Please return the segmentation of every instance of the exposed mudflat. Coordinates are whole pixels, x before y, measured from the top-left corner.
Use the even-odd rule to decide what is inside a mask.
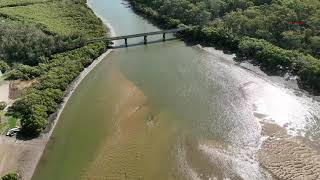
[[[274,177],[281,179],[307,179],[313,180],[320,179],[320,155],[318,151],[311,147],[306,144],[305,138],[297,136],[291,136],[287,134],[285,128],[272,123],[261,122],[262,126],[262,135],[268,137],[263,143],[257,155],[260,164],[273,174]]]
[[[281,179],[315,179],[313,180],[320,179],[320,155],[309,147],[296,138],[282,138],[270,137],[264,142],[259,153],[258,154],[258,158],[263,166],[269,170],[273,175]]]

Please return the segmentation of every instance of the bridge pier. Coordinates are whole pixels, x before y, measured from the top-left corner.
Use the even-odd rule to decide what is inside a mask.
[[[106,40],[110,42],[110,41],[121,40],[125,40],[125,45],[127,48],[128,44],[127,40],[131,38],[142,37],[144,37],[144,44],[147,44],[147,36],[156,35],[163,35],[163,41],[166,41],[166,34],[170,33],[174,33],[182,31],[186,29],[187,28],[178,28],[176,29],[164,30],[151,32],[143,33],[134,34],[121,36],[112,37],[104,38],[98,38],[87,41],[86,43],[92,43],[94,42]]]
[[[145,34],[144,39],[144,44],[147,44],[147,36]]]

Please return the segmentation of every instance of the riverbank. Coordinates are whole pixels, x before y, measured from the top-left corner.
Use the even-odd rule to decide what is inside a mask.
[[[255,175],[260,179],[260,167],[253,158],[250,147],[259,143],[260,135],[259,122],[252,118],[253,115],[265,117],[269,115],[276,120],[286,119],[291,122],[303,117],[305,112],[300,113],[301,106],[293,96],[289,96],[284,90],[263,81],[258,77],[229,63],[225,63],[223,54],[208,56],[192,47],[185,46],[183,42],[174,40],[161,43],[123,49],[118,49],[111,54],[108,62],[102,63],[77,91],[62,115],[50,145],[46,151],[35,175],[39,180],[72,179],[81,179],[76,177],[82,175],[83,179],[101,178],[105,177],[135,179],[141,178],[154,179],[184,179],[188,177],[215,178],[246,179]],[[141,17],[130,19],[136,16],[119,1],[106,1],[96,0],[95,8],[108,13],[104,14],[121,34],[145,31],[152,29],[146,21],[138,21]],[[217,154],[214,147],[200,146],[201,153],[195,152],[203,139],[207,139],[214,144],[224,144],[235,147],[234,151],[238,152],[237,146],[243,147],[244,155],[237,156],[231,153],[226,153],[224,145]],[[151,126],[163,125],[164,121],[158,116],[164,112],[176,118],[166,118],[168,124],[158,133],[164,135],[159,137],[155,129],[146,127],[145,123]],[[257,112],[252,112],[252,106],[257,106]],[[150,113],[145,112],[150,107],[155,109]],[[115,131],[108,129],[112,126],[116,126]],[[121,72],[121,78],[113,69]],[[175,174],[182,169],[181,176]],[[159,150],[163,152],[163,158],[159,154]],[[252,102],[247,99],[252,99],[260,102]],[[280,104],[273,104],[275,99]],[[264,114],[264,106],[268,111]],[[90,143],[97,140],[100,143]],[[213,170],[212,166],[216,167],[217,171]],[[122,26],[116,26],[122,22]],[[170,131],[169,127],[175,130]]]
[[[191,44],[202,44],[208,46],[216,47],[228,52],[237,53],[237,61],[242,61],[249,60],[260,66],[260,68],[268,74],[282,76],[287,75],[299,77],[298,78],[299,87],[314,95],[320,95],[320,73],[319,68],[320,66],[319,59],[308,54],[302,53],[296,50],[285,49],[263,39],[254,38],[250,36],[241,36],[225,28],[212,26],[208,24],[197,24],[198,20],[187,20],[183,17],[177,18],[175,12],[167,13],[171,15],[164,14],[159,7],[161,3],[152,6],[151,3],[146,2],[144,3],[134,0],[129,0],[129,2],[134,11],[140,14],[147,19],[155,24],[164,28],[175,28],[181,26],[191,26],[187,30],[180,34],[184,40]],[[182,8],[180,13],[187,13],[186,9]],[[163,6],[167,5],[164,1]]]
[[[254,100],[253,107],[253,114],[257,122],[259,122],[261,134],[260,144],[254,157],[261,166],[269,172],[275,179],[318,179],[320,176],[320,154],[319,149],[318,122],[320,103],[319,96],[312,96],[308,93],[299,89],[295,81],[290,82],[281,77],[267,75],[258,68],[244,62],[238,63],[233,61],[234,55],[226,55],[227,58],[222,59],[225,63],[235,65],[267,82],[268,85],[261,88],[254,82],[245,83],[240,89],[242,90],[246,99],[250,100]],[[222,56],[222,52],[209,47],[197,46],[210,54]],[[299,114],[303,113],[306,104],[310,109],[306,113],[312,112],[316,114],[309,114],[309,120]],[[281,106],[279,101],[286,102],[287,106],[293,105],[287,109],[283,106]],[[263,96],[271,98],[268,100],[263,100]],[[298,121],[294,121],[295,116],[299,117]],[[290,110],[290,108],[297,108],[296,110]],[[289,115],[291,111],[293,112],[293,116]],[[260,96],[262,99],[255,99]],[[281,91],[276,90],[281,88]],[[271,106],[267,107],[269,103]]]
[[[73,94],[75,90],[85,77],[113,50],[109,49],[104,53],[97,58],[76,77],[68,86],[64,93],[63,99],[58,108],[56,112],[49,117],[50,121],[50,124],[46,132],[42,134],[37,138],[30,140],[22,140],[1,136],[0,137],[0,156],[3,157],[0,163],[0,176],[4,175],[11,172],[17,172],[22,175],[22,180],[29,180],[32,176],[48,142],[58,122],[59,118],[70,98]],[[110,30],[109,33],[114,34],[114,32],[111,27],[111,26],[106,23],[105,22],[105,26]]]
[[[65,106],[68,102],[73,93],[77,87],[86,76],[113,50],[109,50],[100,56],[89,66],[84,70],[81,73],[69,86],[65,93],[63,101],[60,105],[60,108],[56,111],[56,116],[53,120],[49,131],[43,134],[39,137],[35,139],[31,140],[19,140],[12,138],[0,136],[0,147],[1,151],[0,153],[1,157],[3,157],[0,163],[0,176],[12,172],[17,171],[21,175],[23,180],[29,180],[32,176],[48,142],[58,122],[60,116]],[[14,151],[11,150],[14,149]]]

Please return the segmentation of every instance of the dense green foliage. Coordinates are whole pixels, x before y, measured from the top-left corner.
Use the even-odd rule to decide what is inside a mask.
[[[18,180],[19,178],[18,174],[16,173],[10,173],[6,175],[1,178],[3,180]]]
[[[41,57],[49,56],[54,53],[60,51],[67,48],[63,41],[57,37],[52,36],[45,33],[38,28],[34,25],[30,25],[16,21],[12,21],[7,19],[3,19],[0,23],[0,54],[3,58],[7,59],[8,63],[18,62],[31,65],[35,65],[41,61]]]
[[[0,68],[1,72],[5,72],[8,79],[33,80],[32,86],[26,90],[23,94],[9,109],[8,115],[12,115],[12,124],[15,124],[16,118],[20,118],[20,123],[22,127],[22,133],[27,136],[36,136],[45,128],[48,123],[48,118],[50,114],[54,113],[63,99],[64,93],[68,86],[79,74],[84,68],[91,64],[93,60],[106,50],[106,42],[87,44],[84,42],[93,38],[100,38],[106,36],[105,28],[103,24],[86,5],[86,0],[4,0],[0,2]]]
[[[0,59],[0,69],[1,73],[5,73],[6,71],[10,69],[10,67],[5,61]]]
[[[33,79],[39,76],[43,73],[44,70],[40,68],[42,67],[40,66],[32,66],[20,64],[16,64],[14,67],[14,69],[8,73],[8,79],[15,80],[20,79],[24,80],[28,80]]]
[[[40,3],[48,1],[49,0],[1,0],[0,3],[0,7],[11,7],[16,6],[27,5],[36,3]]]
[[[283,48],[288,49],[297,50],[315,56],[320,57],[320,26],[320,1],[316,0],[275,0],[269,5],[255,6],[242,10],[238,10],[228,14],[221,18],[224,20],[218,25],[226,27],[236,34],[243,36],[247,36],[264,39]],[[302,22],[306,24],[299,25],[289,24],[292,22]]]
[[[50,55],[79,47],[84,45],[84,41],[88,39],[101,37],[105,36],[105,30],[102,23],[85,4],[81,3],[77,0],[73,1],[65,1],[56,0],[44,3],[38,3],[25,6],[20,6],[0,8],[0,58],[6,59],[8,64],[16,63],[17,62],[29,65],[36,65],[39,63],[43,63]],[[28,1],[21,1],[22,2],[30,2]]]
[[[10,107],[10,113],[16,117],[21,118],[22,131],[25,135],[32,136],[38,135],[46,126],[48,122],[47,120],[49,115],[55,112],[59,104],[63,98],[63,93],[67,87],[79,74],[84,68],[91,64],[92,61],[105,51],[106,45],[103,43],[98,43],[94,44],[91,44],[81,48],[64,53],[58,54],[53,56],[49,63],[45,65],[43,73],[38,79],[36,83],[18,100]]]
[[[320,58],[320,0],[169,0],[130,0],[134,7],[145,12],[152,10],[160,16],[166,16],[180,21],[185,24],[198,25],[209,25],[216,28],[224,28],[239,36],[247,36],[266,40],[283,48],[288,49],[297,50]],[[302,22],[301,26],[292,22]]]
[[[43,31],[64,36],[80,36],[86,39],[102,37],[106,35],[101,20],[97,18],[91,10],[87,6],[82,3],[75,2],[69,1],[56,0],[52,2],[40,3],[26,6],[22,6],[3,8],[0,9],[0,13],[10,18],[29,23],[33,24],[37,24]]]
[[[255,59],[265,69],[269,71],[285,73],[286,72],[300,76],[300,84],[306,88],[315,92],[320,92],[320,60],[316,58],[320,50],[319,34],[320,18],[319,14],[320,2],[316,0],[209,0],[130,0],[131,3],[135,10],[144,14],[156,22],[167,28],[181,26],[184,24],[194,26],[183,33],[183,36],[188,39],[209,45],[217,46],[237,53],[239,57],[244,59],[251,58]],[[301,26],[289,24],[293,21],[303,21],[307,24]],[[193,16],[185,16],[186,12]],[[202,13],[197,12],[200,8]]]
[[[0,110],[2,110],[6,108],[7,104],[6,102],[2,101],[0,103]]]

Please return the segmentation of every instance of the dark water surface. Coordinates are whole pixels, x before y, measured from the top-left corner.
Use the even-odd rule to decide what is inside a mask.
[[[270,175],[257,162],[255,155],[261,144],[262,139],[260,122],[265,121],[275,123],[288,129],[288,134],[314,137],[319,137],[318,131],[319,103],[305,96],[296,96],[293,91],[284,88],[264,75],[253,73],[238,66],[232,61],[233,56],[224,54],[220,51],[187,46],[180,40],[169,41],[114,49],[81,83],[66,106],[34,176],[33,180],[118,179],[207,179],[211,178],[250,179],[271,179]],[[135,14],[123,0],[90,0],[89,4],[93,10],[110,24],[117,35],[154,31],[159,29]],[[141,43],[143,38],[129,39],[129,44]],[[159,40],[162,36],[148,37],[149,42]],[[116,44],[122,46],[123,41]]]

